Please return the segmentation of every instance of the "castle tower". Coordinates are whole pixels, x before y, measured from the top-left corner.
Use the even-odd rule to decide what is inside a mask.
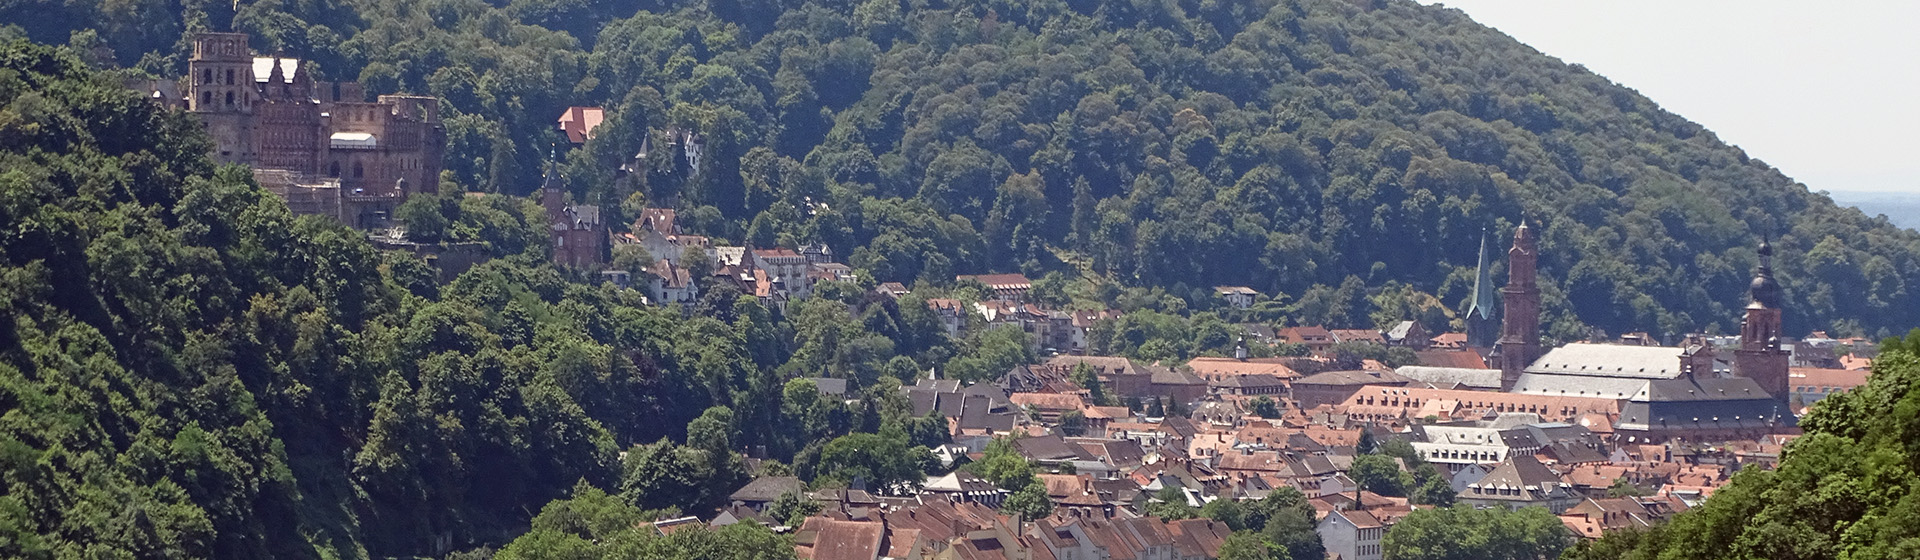
[[[251,163],[253,155],[253,129],[251,116],[255,99],[255,82],[252,59],[248,46],[248,35],[239,33],[202,33],[194,36],[193,54],[189,61],[188,106],[205,124],[215,145],[214,158],[223,163]]]
[[[1769,242],[1763,241],[1758,250],[1760,261],[1750,286],[1750,300],[1742,326],[1740,347],[1736,350],[1733,367],[1735,375],[1752,379],[1782,405],[1782,410],[1790,410],[1786,404],[1789,397],[1789,352],[1781,349],[1780,340],[1782,325],[1781,303],[1783,291],[1771,273],[1772,250]]]
[[[1502,372],[1502,391],[1511,391],[1522,373],[1541,353],[1539,309],[1540,305],[1540,294],[1536,284],[1537,244],[1534,233],[1524,222],[1516,229],[1513,245],[1509,250],[1508,283],[1501,291],[1504,312],[1502,334],[1495,346],[1493,360]]]
[[[547,166],[541,192],[541,206],[546,210],[550,223],[559,224],[566,221],[565,186],[560,177],[557,163],[549,162]]]
[[[1483,228],[1480,244],[1476,277],[1473,293],[1473,299],[1465,316],[1467,345],[1472,348],[1491,348],[1499,338],[1499,321],[1494,314],[1495,289],[1491,275],[1491,258],[1486,232]]]

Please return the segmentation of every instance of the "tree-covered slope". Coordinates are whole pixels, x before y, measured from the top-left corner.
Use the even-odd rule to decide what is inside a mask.
[[[1567,560],[1694,560],[1762,558],[1776,560],[1848,559],[1854,560],[1915,558],[1920,555],[1920,476],[1920,395],[1920,332],[1919,328],[1904,338],[1887,341],[1866,386],[1821,401],[1801,423],[1807,433],[1789,444],[1777,470],[1744,469],[1700,507],[1677,516],[1668,524],[1650,531],[1620,533],[1568,552]]]
[[[452,177],[468,187],[529,192],[553,137],[551,120],[567,105],[606,105],[613,113],[604,130],[569,162],[575,191],[615,207],[632,193],[611,178],[652,132],[655,165],[640,190],[656,203],[681,205],[685,222],[732,241],[824,241],[882,280],[942,279],[950,272],[1060,269],[1059,257],[1130,284],[1192,289],[1237,283],[1288,296],[1293,320],[1341,325],[1369,323],[1371,307],[1360,288],[1400,282],[1456,308],[1467,299],[1479,234],[1489,227],[1500,238],[1522,216],[1541,223],[1550,332],[1562,338],[1585,336],[1584,326],[1673,334],[1703,329],[1734,330],[1759,237],[1773,237],[1792,329],[1872,335],[1903,331],[1920,312],[1919,235],[1842,208],[1632,91],[1533,50],[1450,9],[1406,1],[996,0],[714,0],[684,2],[427,1],[264,2],[180,7],[152,0],[115,4],[14,3],[0,14],[42,41],[62,41],[76,28],[106,31],[73,39],[143,68],[178,73],[183,50],[161,37],[110,33],[129,17],[173,11],[180,29],[230,28],[253,32],[258,49],[309,57],[335,79],[359,79],[373,90],[436,94],[451,103]],[[700,132],[707,148],[698,170],[667,156],[673,126]]]
[[[751,299],[715,289],[700,320],[645,304],[638,292],[577,283],[545,264],[544,248],[534,247],[479,266],[442,286],[428,264],[406,252],[377,252],[364,235],[320,217],[294,218],[277,198],[253,184],[245,168],[211,166],[202,129],[190,116],[161,109],[65,51],[17,42],[0,45],[0,315],[0,558],[357,558],[425,555],[507,542],[546,504],[580,485],[617,490],[622,501],[650,511],[712,511],[745,476],[734,449],[764,444],[785,461],[816,440],[905,424],[896,402],[882,413],[784,386],[789,327]],[[930,315],[879,304],[856,316],[842,302],[821,298],[802,305],[819,320],[794,320],[806,334],[789,369],[853,379],[881,396],[898,392],[878,379],[891,358],[909,378],[923,361],[953,354],[925,334],[941,328]],[[504,249],[545,228],[543,215],[508,197],[454,197],[458,231]],[[865,332],[865,325],[888,325],[887,336]]]

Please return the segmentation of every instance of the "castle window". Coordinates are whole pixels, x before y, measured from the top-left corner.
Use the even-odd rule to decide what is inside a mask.
[[[211,69],[203,69],[201,84],[212,84],[214,81],[214,76]]]
[[[355,162],[353,166],[353,175],[356,179],[364,177],[364,169],[361,163]]]
[[[234,96],[234,92],[230,91],[226,93],[225,99],[226,105],[233,105],[235,100]]]
[[[212,97],[210,90],[201,92],[200,106],[204,109],[207,105],[211,105]]]
[[[340,164],[337,162],[333,162],[329,164],[329,168],[328,177],[340,177]]]
[[[228,69],[226,72],[226,85],[235,85],[235,75],[234,70]]]

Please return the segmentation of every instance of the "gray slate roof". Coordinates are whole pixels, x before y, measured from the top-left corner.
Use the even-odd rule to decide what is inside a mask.
[[[1376,372],[1353,370],[1351,371],[1329,371],[1309,376],[1293,381],[1293,385],[1353,386],[1360,385],[1404,385],[1412,380],[1392,372]]]
[[[787,492],[804,492],[806,485],[796,477],[788,476],[763,476],[754,479],[745,486],[730,495],[730,500],[744,502],[771,502]]]
[[[805,378],[815,383],[820,394],[837,397],[847,394],[847,380],[834,378]]]
[[[1648,379],[1671,379],[1680,376],[1682,348],[1575,343],[1550,350],[1524,370],[1529,373]]]
[[[1662,428],[1722,428],[1739,429],[1794,425],[1798,422],[1789,410],[1749,378],[1684,378],[1651,381],[1647,391],[1635,396],[1624,406],[1616,430],[1646,430]]]
[[[1523,394],[1558,396],[1578,396],[1623,399],[1629,398],[1645,390],[1649,379],[1625,377],[1608,377],[1543,373],[1522,373],[1512,392]]]

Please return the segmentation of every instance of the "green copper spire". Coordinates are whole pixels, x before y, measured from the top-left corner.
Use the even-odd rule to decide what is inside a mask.
[[[1488,244],[1487,233],[1483,228],[1480,244],[1476,277],[1472,300],[1463,318],[1466,325],[1467,335],[1467,343],[1470,347],[1481,348],[1491,347],[1499,335],[1499,322],[1494,313],[1494,305],[1497,300],[1491,269],[1491,257]]]
[[[1476,278],[1473,294],[1473,299],[1467,313],[1470,320],[1475,319],[1485,320],[1494,318],[1492,307],[1495,297],[1490,267],[1490,257],[1488,248],[1486,232],[1483,228],[1480,244]]]

